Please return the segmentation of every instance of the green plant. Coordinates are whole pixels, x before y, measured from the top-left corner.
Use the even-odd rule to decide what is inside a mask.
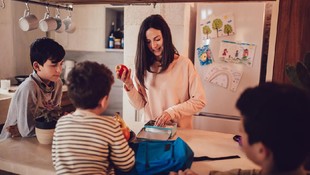
[[[290,80],[295,86],[299,87],[308,91],[310,91],[310,52],[305,55],[304,60],[300,61],[297,62],[296,65],[286,65],[286,69],[285,70],[286,74]]]
[[[57,107],[52,109],[44,108],[39,108],[39,110],[37,112],[37,116],[39,117],[43,117],[45,122],[49,122],[56,121],[63,115],[63,111],[62,111],[61,107]]]

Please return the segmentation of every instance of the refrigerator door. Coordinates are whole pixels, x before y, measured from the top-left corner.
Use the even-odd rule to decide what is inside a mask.
[[[255,86],[259,84],[261,68],[263,40],[266,2],[235,2],[233,3],[198,3],[197,8],[197,13],[195,50],[195,65],[200,75],[205,89],[207,101],[207,105],[201,112],[202,115],[216,115],[217,117],[232,118],[232,119],[239,118],[240,114],[236,108],[235,104],[241,93],[247,88]],[[210,54],[212,59],[208,60]]]

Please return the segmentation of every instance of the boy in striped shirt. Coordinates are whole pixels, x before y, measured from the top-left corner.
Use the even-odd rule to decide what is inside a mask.
[[[64,116],[59,119],[55,130],[52,147],[52,157],[54,166],[56,170],[57,174],[115,174],[114,167],[123,171],[128,171],[134,166],[135,160],[133,150],[128,146],[128,142],[126,141],[119,125],[112,117],[106,116],[99,116],[107,109],[109,95],[114,79],[111,71],[105,65],[94,62],[87,61],[78,64],[72,69],[68,76],[68,95],[77,110],[71,114]]]

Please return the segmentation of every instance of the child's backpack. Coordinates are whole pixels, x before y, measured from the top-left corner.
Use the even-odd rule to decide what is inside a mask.
[[[130,147],[134,150],[136,162],[134,168],[129,172],[120,172],[116,170],[116,174],[127,174],[125,175],[132,174],[137,175],[141,174],[145,175],[145,174],[149,175],[160,174],[160,175],[169,174],[170,171],[184,170],[191,167],[193,160],[194,154],[190,147],[179,137],[175,140],[161,141],[153,141],[149,140],[136,143],[129,143]]]

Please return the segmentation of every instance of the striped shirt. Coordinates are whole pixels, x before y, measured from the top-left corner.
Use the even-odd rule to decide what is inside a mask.
[[[84,110],[77,109],[73,114],[69,114],[60,118],[57,124],[54,135],[52,147],[52,154],[53,164],[56,170],[57,174],[114,174],[114,167],[124,171],[128,171],[133,167],[135,162],[134,153],[128,145],[128,143],[125,139],[121,130],[118,122],[114,121],[112,117],[100,116]]]

